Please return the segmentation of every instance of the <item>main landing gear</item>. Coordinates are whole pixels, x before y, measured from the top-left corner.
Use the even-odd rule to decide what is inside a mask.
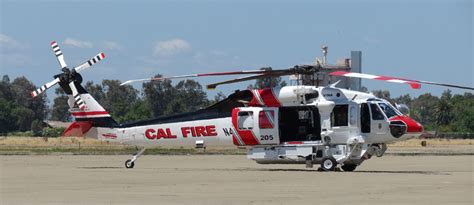
[[[347,172],[351,172],[355,170],[357,166],[357,164],[344,164],[340,166],[340,168],[337,168],[338,163],[337,162],[333,157],[324,157],[321,162],[321,167],[317,170],[322,171],[340,171],[341,168],[344,171]]]
[[[321,169],[324,171],[334,171],[337,165],[337,164],[336,160],[332,157],[324,157],[321,162]]]
[[[132,159],[130,159],[126,160],[125,165],[126,168],[133,168],[134,166],[134,162],[143,154],[146,149],[147,148],[144,148],[139,151],[139,152],[134,155],[133,155]]]

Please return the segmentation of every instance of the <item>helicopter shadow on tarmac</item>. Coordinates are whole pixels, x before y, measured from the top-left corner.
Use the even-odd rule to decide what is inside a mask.
[[[410,174],[431,175],[449,175],[451,174],[432,171],[421,171],[411,170],[407,171],[401,170],[397,171],[387,170],[363,170],[359,171],[345,172],[340,170],[331,171],[334,173],[365,173],[386,174]],[[240,169],[240,171],[259,171],[280,172],[324,172],[324,171],[317,169],[283,169],[275,168],[269,169],[271,168],[265,168],[261,169],[255,168],[257,169]]]
[[[198,171],[222,171],[226,172],[231,171],[242,171],[265,172],[325,172],[318,169],[296,169],[274,168],[237,168],[231,169],[233,168],[225,169],[211,168],[207,169],[207,168],[202,169],[182,168],[172,168],[172,170],[177,171],[184,171],[182,172],[191,171],[193,172]],[[352,173],[362,173],[385,174],[407,174],[430,175],[450,175],[449,173],[445,173],[441,172],[433,171],[401,170],[396,171],[390,170],[364,170],[348,172],[341,171],[340,169],[336,169],[336,170],[328,173],[343,173],[347,174]],[[82,169],[125,169],[124,167],[116,166],[98,166],[94,167],[76,167]],[[153,168],[157,171],[162,171],[170,168],[158,168],[160,169]]]
[[[116,166],[99,166],[95,167],[76,167],[79,169],[124,169],[124,167]]]

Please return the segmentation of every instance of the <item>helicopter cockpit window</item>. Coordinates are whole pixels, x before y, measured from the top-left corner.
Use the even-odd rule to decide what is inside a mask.
[[[384,115],[380,109],[377,105],[378,104],[370,104],[371,112],[373,121],[374,120],[385,120]]]
[[[396,111],[390,106],[385,103],[379,103],[379,105],[382,110],[389,119],[394,116],[397,116],[398,115]]]
[[[331,122],[332,126],[336,127],[341,126],[348,126],[348,105],[337,105],[333,108],[333,112],[331,114]]]
[[[238,113],[238,129],[243,130],[249,129],[253,129],[254,120],[253,119],[253,112],[251,111],[243,111]]]

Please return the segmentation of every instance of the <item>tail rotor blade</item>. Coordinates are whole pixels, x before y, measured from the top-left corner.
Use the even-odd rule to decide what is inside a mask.
[[[57,58],[60,64],[61,68],[63,68],[67,67],[67,63],[66,65],[63,54],[56,41],[52,41],[51,44],[51,48],[52,46],[53,51]]]
[[[71,89],[74,99],[75,102],[81,110],[84,110],[86,107],[85,102],[81,99],[80,94],[79,94],[75,85],[74,82],[71,82],[70,81],[69,86]]]
[[[40,87],[34,91],[31,92],[32,97],[35,97],[42,93],[59,82],[60,81],[59,78],[57,78],[52,81]]]
[[[74,68],[75,71],[78,72],[79,72],[84,69],[88,68],[105,58],[105,54],[101,52],[86,62]]]

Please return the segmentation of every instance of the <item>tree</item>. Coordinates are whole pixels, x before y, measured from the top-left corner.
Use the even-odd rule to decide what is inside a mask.
[[[11,88],[10,80],[8,76],[4,75],[0,84],[0,134],[5,134],[5,133],[13,131],[17,129],[16,120],[17,122],[17,116],[14,115],[13,112],[18,106],[14,101],[14,94]]]
[[[120,86],[121,82],[117,80],[103,80],[102,85],[105,95],[103,102],[103,106],[107,107],[112,116],[116,116],[118,121],[126,121],[125,116],[130,111],[132,106],[136,103],[138,91],[130,85]]]
[[[30,81],[24,77],[17,77],[11,84],[12,91],[15,93],[15,100],[16,104],[20,106],[30,110],[34,113],[33,118],[30,119],[30,125],[33,120],[37,119],[43,121],[46,117],[48,112],[46,102],[47,104],[47,98],[45,93],[39,95],[34,98],[31,97],[31,91],[35,90],[36,86]]]
[[[167,101],[165,108],[163,112],[164,115],[169,115],[198,110],[209,105],[209,101],[207,99],[207,94],[203,90],[201,85],[197,82],[193,80],[183,80],[178,83],[174,88],[175,92],[171,94],[173,97],[168,103]]]
[[[207,95],[203,90],[202,86],[197,82],[193,80],[185,80],[178,82],[175,87],[172,85],[170,80],[164,80],[162,81],[152,81],[143,84],[143,93],[144,99],[153,113],[153,116],[169,115],[192,111],[203,108],[209,105],[209,100],[207,99]],[[154,77],[162,77],[159,74]]]
[[[254,85],[249,85],[249,89],[262,89],[267,88],[282,87],[287,85],[288,84],[284,81],[282,81],[281,77],[268,77],[264,78],[261,78],[257,79]],[[260,69],[260,70],[264,70],[268,71],[273,69],[270,67],[265,67]]]
[[[427,131],[428,130],[432,130],[435,126],[435,114],[434,114],[436,106],[439,100],[436,96],[432,96],[430,93],[426,93],[421,95],[416,98],[414,98],[411,104],[412,113],[411,117],[412,117],[417,121],[424,125]]]
[[[59,86],[58,88],[56,88],[55,92],[57,96],[53,101],[54,103],[51,111],[51,115],[50,119],[53,120],[61,121],[65,122],[69,121],[70,116],[69,109],[68,100],[69,98]]]
[[[447,126],[450,122],[452,118],[452,103],[451,101],[452,95],[450,90],[445,90],[447,91],[444,91],[435,109],[436,125],[438,126],[438,130],[441,126]]]
[[[214,104],[223,100],[227,98],[227,97],[223,92],[219,91],[214,97],[214,99],[210,101],[209,102],[210,105]]]
[[[389,101],[391,100],[390,95],[390,91],[386,90],[373,90],[372,92],[375,97],[376,95],[376,97],[385,99]]]
[[[404,104],[408,106],[410,106],[412,102],[412,99],[410,95],[409,94],[405,94],[393,99],[393,101],[397,103],[398,104]]]
[[[456,132],[469,133],[474,133],[474,94],[465,92],[464,95],[454,95],[451,99],[452,105],[452,109],[453,117],[450,123],[452,131]]]
[[[166,108],[168,103],[174,99],[176,95],[176,89],[172,85],[170,80],[165,80],[161,81],[154,81],[143,83],[143,93],[145,101],[149,106],[153,113],[153,116],[159,116],[163,115],[164,111]],[[159,74],[154,77],[163,77]]]
[[[125,114],[124,121],[136,121],[146,119],[153,117],[152,114],[151,108],[149,106],[144,100],[140,99],[138,99],[127,114],[126,115]]]
[[[17,127],[18,127],[16,123],[17,121],[17,116],[15,116],[13,112],[17,107],[15,104],[2,98],[0,98],[0,135],[5,134],[9,132],[14,131],[18,129]]]
[[[5,75],[0,83],[0,133],[5,133],[15,131],[26,131],[31,129],[33,121],[37,121],[42,122],[47,114],[46,97],[44,94],[40,95],[35,98],[31,98],[31,91],[37,89],[29,80],[24,77],[19,77],[10,82],[10,78]]]
[[[183,105],[181,112],[185,112],[197,110],[206,106],[210,103],[207,98],[207,94],[203,91],[202,86],[197,82],[193,80],[185,80],[179,82],[175,87],[177,97],[172,101],[179,101],[179,103],[173,103],[174,105],[181,104]],[[170,113],[164,113],[167,114],[172,114]]]
[[[100,103],[104,102],[105,98],[105,95],[104,90],[101,84],[95,84],[91,81],[88,81],[84,86],[84,87],[89,94],[94,97],[95,100]]]

